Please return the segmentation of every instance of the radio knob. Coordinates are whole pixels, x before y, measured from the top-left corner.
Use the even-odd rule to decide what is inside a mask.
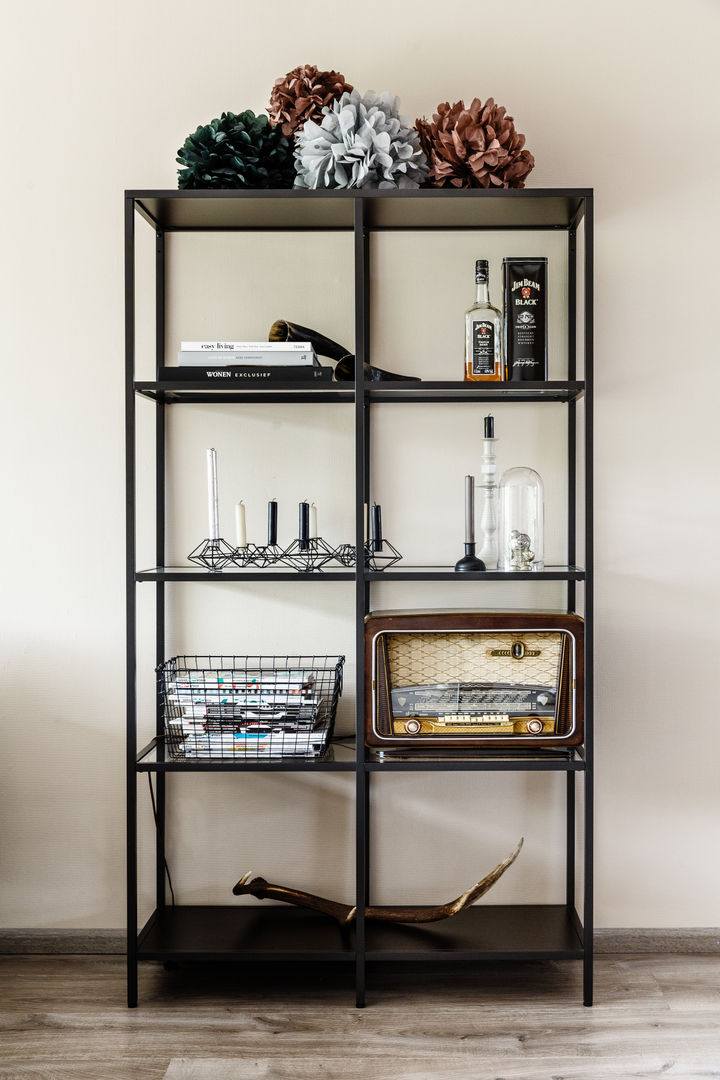
[[[406,733],[410,735],[414,735],[419,733],[421,729],[421,724],[419,720],[415,719],[409,719],[405,721],[404,726]]]
[[[537,719],[532,719],[527,722],[527,729],[529,733],[533,734],[537,734],[541,733],[543,729],[543,725],[541,720]]]
[[[550,696],[545,693],[540,693],[537,697],[537,703],[542,706],[547,706],[550,702]]]

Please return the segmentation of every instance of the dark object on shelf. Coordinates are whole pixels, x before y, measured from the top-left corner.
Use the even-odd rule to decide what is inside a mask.
[[[162,705],[167,750],[172,759],[268,760],[291,757],[316,758],[326,751],[333,730],[338,700],[341,692],[344,656],[207,656],[175,656],[157,667],[158,691]]]
[[[234,565],[240,568],[257,565],[257,558],[264,549],[259,548],[254,544],[250,543],[240,547],[234,548],[231,561]]]
[[[506,380],[511,381],[547,381],[548,373],[547,301],[547,257],[532,258],[504,258],[503,264]]]
[[[304,366],[273,366],[229,365],[225,367],[199,367],[181,366],[161,367],[160,372],[160,381],[176,382],[181,381],[214,383],[219,385],[234,383],[239,385],[257,383],[271,386],[273,382],[304,382],[313,384],[317,382],[331,382],[333,377],[333,368],[327,365],[316,364]]]
[[[416,924],[440,921],[452,917],[467,908],[489,891],[516,859],[523,845],[522,837],[513,852],[482,879],[454,900],[436,907],[365,907],[365,919],[378,921]],[[233,895],[251,895],[259,899],[272,899],[319,912],[337,920],[341,926],[347,926],[355,920],[357,907],[337,902],[289,887],[271,884],[261,877],[251,878],[252,870],[243,876],[233,888]]]
[[[310,342],[317,353],[336,361],[335,376],[336,381],[355,381],[355,356],[341,345],[314,330],[283,320],[276,320],[270,329],[268,337],[269,341],[289,341]],[[400,375],[364,364],[364,381],[373,383],[385,381],[420,381],[417,377]]]
[[[455,572],[481,572],[486,571],[486,566],[484,562],[475,555],[476,546],[475,542],[465,544],[465,555],[455,563]]]
[[[282,77],[275,80],[268,109],[271,122],[280,128],[283,135],[289,138],[309,120],[320,123],[322,119],[324,106],[329,106],[344,93],[352,91],[353,86],[345,81],[344,75],[335,71],[321,71],[314,65],[305,64],[297,67]]]
[[[208,538],[202,541],[187,557],[190,562],[213,571],[219,571],[229,564],[234,561],[235,551],[225,539],[219,538],[212,539]]]
[[[295,173],[292,142],[285,138],[278,128],[273,127],[266,116],[256,116],[250,109],[237,114],[223,112],[220,118],[197,128],[195,132],[187,137],[183,146],[178,150],[177,163],[184,167],[178,171],[178,188],[185,189],[292,188],[295,178]]]
[[[281,561],[302,573],[321,571],[323,566],[332,559],[333,551],[322,538],[315,536],[310,538],[310,505],[306,500],[299,504],[298,536],[284,553]]]
[[[323,568],[334,559],[334,551],[322,537],[313,537],[304,541],[298,537],[283,553],[281,561],[301,573],[322,572]]]
[[[474,525],[475,515],[474,492],[474,479],[473,475],[466,475],[465,480],[465,554],[455,565],[455,572],[478,572],[487,570],[485,563],[474,554],[476,549]]]
[[[490,614],[461,612],[375,614],[366,617],[366,744],[383,749],[502,747],[563,747],[580,745],[583,740],[583,620],[578,615],[539,612]]]
[[[365,568],[377,572],[385,570],[399,562],[403,556],[387,539],[384,538],[379,541],[379,547],[375,548],[372,541],[366,542],[365,549]]]
[[[252,565],[261,568],[265,568],[281,564],[284,556],[284,550],[276,544],[271,545],[257,546],[254,553]]]
[[[268,521],[267,544],[263,546],[255,546],[253,558],[253,565],[263,568],[269,567],[281,563],[284,554],[283,549],[277,545],[277,531],[278,507],[277,500],[273,499],[268,502]]]
[[[382,527],[381,506],[378,504],[373,504],[371,508],[371,538],[370,545],[373,552],[378,551],[382,551]]]
[[[356,558],[356,549],[354,544],[345,543],[338,546],[333,552],[333,561],[344,567],[350,568],[355,566]]]
[[[418,117],[416,124],[430,167],[427,186],[465,188],[523,188],[527,176],[535,164],[533,155],[524,148],[525,136],[516,131],[513,118],[491,98],[484,104],[476,97],[466,109],[462,100],[450,106],[449,102],[441,103],[431,121]]]

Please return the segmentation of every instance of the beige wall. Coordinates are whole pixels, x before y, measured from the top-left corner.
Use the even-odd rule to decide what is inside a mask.
[[[2,283],[3,582],[0,693],[3,715],[0,802],[0,924],[68,928],[123,925],[123,751],[122,190],[175,185],[174,153],[188,132],[225,109],[264,108],[273,79],[301,61],[339,68],[360,88],[391,89],[409,115],[429,114],[440,100],[492,95],[514,113],[537,160],[531,186],[593,186],[597,194],[597,919],[600,926],[704,926],[720,924],[717,848],[719,731],[716,706],[718,625],[717,351],[714,315],[718,285],[717,4],[707,0],[673,3],[468,3],[325,4],[127,3],[38,3],[7,9],[2,49],[4,124]],[[526,836],[526,850],[491,899],[562,900],[562,779],[550,776],[378,777],[374,855],[378,900],[434,901],[458,891]],[[179,900],[226,902],[238,874],[248,868],[341,898],[352,896],[352,778],[171,776],[170,854]],[[244,496],[252,531],[261,530],[264,501],[274,494],[288,507],[306,495],[320,503],[322,529],[340,540],[352,529],[350,409],[197,407],[171,411],[170,517],[177,557],[204,535],[203,450],[212,443],[220,450],[222,513]],[[343,236],[317,241],[172,238],[171,336],[262,335],[273,318],[286,315],[352,339],[350,251]],[[477,467],[480,434],[474,409],[416,406],[400,412],[377,408],[378,484],[391,534],[408,557],[456,558],[461,476]],[[459,322],[472,289],[470,264],[481,246],[497,264],[508,243],[458,234],[425,240],[383,237],[377,242],[378,363],[452,379],[459,374]],[[286,587],[178,586],[171,590],[171,650],[311,647],[352,654],[352,587],[297,583]],[[548,483],[549,548],[560,545],[562,504],[562,409],[497,409],[502,464],[535,464]],[[457,604],[455,586],[384,584],[373,597],[379,607]],[[563,594],[551,584],[512,594],[516,603],[559,605]],[[143,730],[150,729],[150,622],[143,636]],[[472,584],[461,602],[503,604],[508,592]],[[152,880],[146,791],[142,789],[145,884]],[[301,266],[304,246],[325,287],[322,298]],[[151,407],[140,404],[145,451],[151,446]],[[353,664],[340,722],[350,723]],[[425,508],[441,523],[425,545]],[[553,259],[557,237],[532,240]],[[140,589],[141,611],[150,616],[151,587]],[[145,525],[140,550],[152,563]]]

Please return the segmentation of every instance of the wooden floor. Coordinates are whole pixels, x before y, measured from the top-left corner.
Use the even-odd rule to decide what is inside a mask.
[[[140,1008],[124,1008],[124,959],[110,956],[0,958],[0,1078],[55,1080],[235,1080],[557,1080],[610,1080],[641,1077],[720,1078],[720,956],[599,956],[596,965],[596,1004],[592,1009],[582,1008],[580,963],[522,963],[451,973],[428,967],[389,971],[374,967],[370,973],[368,1009],[354,1009],[350,968],[340,965],[302,972],[190,967],[167,973],[160,965],[142,964]]]

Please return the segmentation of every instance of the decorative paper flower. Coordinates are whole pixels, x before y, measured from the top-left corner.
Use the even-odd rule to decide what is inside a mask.
[[[320,125],[310,120],[295,134],[296,188],[417,188],[425,178],[428,169],[417,131],[409,125],[409,121],[398,114],[398,99],[387,93],[377,95],[371,91],[362,97],[356,89],[323,108],[323,118]]]
[[[524,148],[525,136],[516,131],[512,117],[490,97],[484,105],[476,97],[466,109],[462,100],[452,106],[447,102],[439,105],[431,122],[423,118],[416,121],[422,145],[429,162],[428,183],[437,187],[504,187],[523,188],[525,179],[535,164],[533,155]]]
[[[309,120],[321,122],[323,108],[330,105],[344,93],[352,91],[353,87],[345,81],[344,75],[334,71],[319,71],[315,65],[303,65],[296,68],[275,81],[268,110],[271,122],[280,127],[283,135],[289,137]]]
[[[186,139],[184,145],[178,152],[177,162],[184,167],[178,171],[178,188],[292,188],[294,177],[292,144],[263,116],[256,116],[250,109],[239,114],[225,113],[207,125],[200,127]]]

